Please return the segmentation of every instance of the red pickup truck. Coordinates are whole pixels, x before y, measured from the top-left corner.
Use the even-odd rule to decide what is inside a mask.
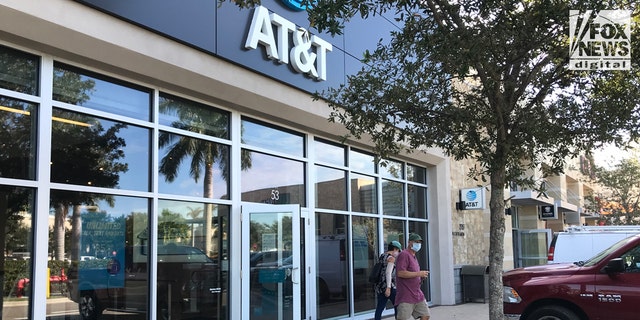
[[[505,319],[536,320],[636,320],[640,318],[640,234],[620,241],[588,260],[571,264],[553,264],[520,268],[508,271],[503,274],[504,295],[503,293]]]

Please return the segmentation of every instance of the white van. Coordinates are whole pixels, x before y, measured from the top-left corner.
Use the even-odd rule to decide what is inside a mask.
[[[640,226],[583,226],[579,227],[570,227],[564,232],[555,233],[548,251],[548,264],[557,263],[571,263],[584,261],[594,256],[598,253],[606,249],[618,241],[636,234],[640,234]]]

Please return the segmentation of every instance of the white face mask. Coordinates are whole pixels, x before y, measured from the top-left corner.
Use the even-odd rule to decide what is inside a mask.
[[[421,243],[414,243],[413,242],[411,250],[412,249],[415,253],[416,252],[420,251],[421,247]]]

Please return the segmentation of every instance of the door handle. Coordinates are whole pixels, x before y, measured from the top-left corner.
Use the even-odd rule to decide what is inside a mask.
[[[293,267],[292,270],[292,283],[297,284],[299,284],[300,283],[299,278],[299,267]]]

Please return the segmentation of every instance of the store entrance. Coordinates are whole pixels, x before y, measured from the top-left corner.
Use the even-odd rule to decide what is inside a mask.
[[[301,310],[300,259],[300,210],[299,205],[242,204],[242,286],[243,290],[242,313],[250,316],[244,318],[255,320],[268,319],[289,320],[301,318]]]

